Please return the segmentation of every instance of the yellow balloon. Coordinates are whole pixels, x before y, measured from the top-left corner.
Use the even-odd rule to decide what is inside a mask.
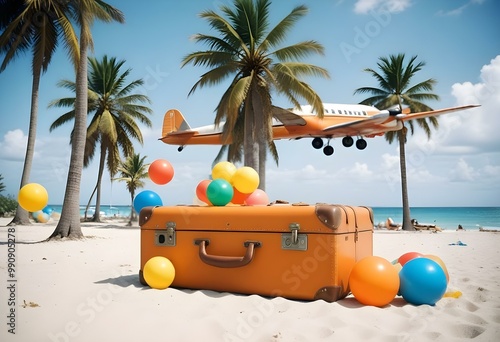
[[[175,269],[171,261],[167,258],[160,256],[155,256],[150,259],[145,263],[143,271],[143,275],[146,282],[151,288],[158,289],[165,289],[169,287],[172,283],[175,277]]]
[[[42,185],[35,183],[28,183],[22,187],[19,191],[18,196],[18,202],[21,207],[27,211],[32,212],[36,212],[41,210],[47,206],[48,200],[48,194],[46,190]]]
[[[254,192],[257,188],[259,184],[259,175],[254,169],[250,167],[245,166],[236,170],[232,178],[232,183],[235,188],[240,192],[244,194],[248,194]]]
[[[223,179],[231,183],[232,178],[236,170],[236,169],[235,165],[230,162],[224,161],[216,164],[212,169],[212,178],[213,180],[218,179]]]

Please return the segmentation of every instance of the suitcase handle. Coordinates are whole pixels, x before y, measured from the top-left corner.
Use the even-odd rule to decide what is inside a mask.
[[[240,267],[244,266],[248,264],[253,260],[254,252],[254,247],[260,247],[261,243],[257,241],[247,241],[243,244],[247,249],[245,255],[242,257],[235,257],[227,256],[211,255],[207,254],[206,250],[206,246],[209,244],[209,240],[198,239],[200,240],[195,240],[195,244],[199,245],[199,256],[202,261],[207,264],[213,266],[223,268],[231,268]]]

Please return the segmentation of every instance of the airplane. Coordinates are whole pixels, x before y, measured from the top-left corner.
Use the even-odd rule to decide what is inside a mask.
[[[402,129],[404,121],[440,115],[473,108],[480,105],[466,105],[423,112],[410,113],[408,107],[402,111],[395,109],[380,110],[372,106],[356,104],[340,104],[324,103],[324,118],[319,118],[313,111],[312,106],[304,105],[297,109],[285,109],[273,106],[273,120],[272,124],[273,140],[288,139],[312,138],[312,146],[316,149],[323,149],[323,153],[328,156],[334,154],[334,149],[330,144],[330,140],[334,138],[342,138],[343,147],[351,147],[354,143],[353,137],[357,137],[355,144],[359,150],[364,150],[367,146],[366,138],[371,138],[384,135],[387,131],[396,131]],[[217,126],[213,124],[195,128],[191,128],[180,111],[176,109],[169,109],[164,116],[161,141],[167,144],[178,145],[179,153],[187,145],[222,145],[222,133],[224,122]],[[328,140],[325,146],[323,139]],[[229,144],[230,140],[224,143]]]

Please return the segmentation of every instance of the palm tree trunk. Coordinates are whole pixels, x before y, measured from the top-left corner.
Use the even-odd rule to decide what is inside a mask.
[[[38,106],[39,88],[41,73],[41,67],[33,70],[32,95],[31,100],[30,119],[27,145],[23,169],[20,187],[21,188],[29,182],[33,159],[35,146],[37,127]],[[20,206],[18,205],[15,216],[9,225],[27,225],[31,224],[29,220],[29,213]]]
[[[86,222],[87,218],[87,213],[91,203],[93,197],[97,190],[97,184],[96,184],[90,197],[87,203],[84,214],[84,219]]]
[[[68,238],[77,239],[83,237],[81,227],[79,206],[81,178],[83,166],[86,137],[86,125],[88,102],[87,55],[88,43],[85,32],[88,28],[82,23],[80,38],[80,57],[77,68],[76,81],[75,121],[74,122],[73,137],[70,162],[62,211],[60,219],[54,231],[48,239],[57,238]]]
[[[130,192],[131,196],[131,211],[129,221],[127,224],[127,226],[132,226],[132,223],[134,219],[134,211],[133,201],[135,196],[135,192],[133,191]]]
[[[405,154],[406,128],[404,127],[398,131],[398,137],[400,152],[400,162],[401,178],[402,194],[403,216],[402,229],[409,231],[414,231],[415,229],[411,223],[410,207],[409,205],[407,185],[406,161]]]
[[[106,151],[103,144],[101,144],[101,153],[99,166],[97,182],[97,187],[96,202],[95,211],[93,219],[93,222],[101,222],[100,219],[101,190],[102,178],[104,170],[106,154]]]

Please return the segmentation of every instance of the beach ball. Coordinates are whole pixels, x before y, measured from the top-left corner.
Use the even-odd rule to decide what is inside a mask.
[[[167,160],[161,159],[157,159],[151,163],[148,169],[148,174],[151,180],[156,184],[160,185],[164,185],[170,182],[174,175],[174,170],[171,164]]]
[[[230,162],[226,161],[224,161],[216,164],[212,169],[212,174],[211,172],[212,178],[213,180],[218,179],[223,179],[230,183],[232,182],[232,178],[236,170],[236,169],[235,165]]]
[[[403,266],[404,266],[406,262],[415,258],[422,257],[422,254],[417,252],[409,252],[402,255],[398,258],[398,262]]]
[[[223,179],[216,179],[211,181],[207,188],[206,193],[207,197],[211,204],[215,206],[224,206],[230,202],[233,196],[233,188],[229,182]]]
[[[206,195],[208,185],[210,184],[211,180],[203,180],[199,182],[196,188],[196,195],[199,200],[205,203],[210,205],[211,204],[207,197],[207,193]]]
[[[442,298],[446,291],[447,285],[446,276],[443,270],[439,264],[432,260],[427,258],[419,257],[411,260],[407,262],[399,273],[400,283],[400,287],[399,291],[404,299],[409,303],[416,305],[423,305],[421,304],[433,305]]]
[[[151,258],[145,263],[143,271],[143,275],[144,279],[148,285],[152,288],[157,289],[165,289],[169,287],[172,283],[175,277],[175,270],[174,266],[171,261],[167,258],[160,256],[156,256]]]
[[[397,269],[387,260],[381,257],[375,256],[369,256],[362,259],[356,263],[351,271],[349,278],[349,286],[353,295],[361,304],[381,307],[390,303],[394,298],[398,292],[400,281]]]
[[[257,189],[251,193],[245,200],[245,204],[248,205],[252,206],[259,205],[268,205],[269,203],[269,199],[268,195],[261,189]]]
[[[145,190],[136,195],[134,199],[133,204],[135,210],[138,214],[144,207],[151,206],[162,206],[163,204],[161,199],[159,195],[153,191],[149,190]]]
[[[236,170],[232,178],[232,183],[235,188],[240,192],[249,194],[256,190],[259,184],[259,177],[258,173],[254,169],[250,167],[245,166]]]
[[[48,200],[48,194],[46,190],[42,185],[35,183],[28,183],[22,187],[19,191],[18,196],[18,202],[21,207],[27,211],[32,212],[36,212],[41,210],[47,206]]]
[[[233,197],[231,201],[231,203],[236,204],[244,204],[247,197],[249,197],[250,194],[245,194],[240,192],[235,188],[233,186]]]
[[[423,255],[423,257],[430,259],[434,261],[440,265],[444,272],[447,280],[447,284],[449,281],[449,274],[446,266],[442,259],[437,256],[433,255]]]
[[[46,207],[42,209],[42,213],[43,212],[49,215],[49,216],[52,215],[53,211],[53,208],[48,206],[46,206]]]

